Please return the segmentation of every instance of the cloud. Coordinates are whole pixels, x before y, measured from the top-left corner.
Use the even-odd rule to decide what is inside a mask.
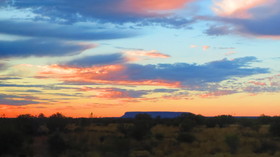
[[[161,53],[156,50],[126,50],[122,52],[127,56],[127,57],[129,61],[137,61],[145,59],[154,58],[169,58],[172,56],[165,54]]]
[[[90,56],[85,56],[85,57],[72,60],[65,63],[65,65],[73,66],[84,67],[90,67],[94,65],[103,65],[114,64],[118,64],[125,63],[127,61],[125,57],[120,53],[115,53],[113,54],[98,55]]]
[[[31,40],[26,40],[6,41],[0,41],[0,58],[21,57],[36,56],[40,57],[49,56],[57,56],[72,55],[81,53],[81,52],[94,47],[94,45],[84,45],[73,43],[68,43],[56,40],[49,40],[33,39],[29,39]]]
[[[202,48],[205,52],[207,50],[211,47],[207,45],[203,45]]]
[[[231,90],[218,90],[216,91],[210,92],[198,95],[200,96],[198,97],[205,98],[210,98],[222,96],[227,95],[233,94],[238,92],[237,91]]]
[[[32,99],[33,99],[36,97],[24,96],[8,95],[4,94],[0,94],[0,104],[2,105],[6,105],[21,106],[31,104],[38,104],[39,102],[31,100]]]
[[[95,93],[93,97],[102,98],[112,99],[119,98],[140,98],[144,95],[148,94],[148,91],[142,90],[129,90],[117,88],[92,88],[86,87],[88,88],[83,88],[80,90],[85,91],[94,91]]]
[[[280,74],[276,75],[275,75],[268,77],[262,78],[250,81],[245,84],[242,90],[245,92],[252,93],[256,93],[273,92],[279,92],[280,90]]]
[[[0,63],[0,70],[5,70],[7,67],[7,65],[3,63]],[[6,79],[4,78],[0,78],[0,80]]]
[[[207,29],[205,33],[209,35],[218,35],[237,34],[245,36],[251,36],[265,38],[280,39],[280,30],[278,29],[280,26],[280,13],[279,9],[280,1],[272,0],[251,0],[247,2],[240,0],[233,1],[229,0],[221,0],[214,3],[214,11],[219,16],[215,20],[219,23],[211,26]]]
[[[98,98],[115,99],[120,99],[127,98],[125,99],[129,98],[127,99],[134,98],[140,98],[144,95],[148,94],[148,91],[142,90],[131,90],[116,88],[96,88],[86,87],[82,87],[82,88],[78,90],[83,91],[89,92],[90,91],[94,92],[93,98],[94,97]]]
[[[8,6],[18,9],[28,9],[42,18],[46,18],[47,17],[53,21],[65,21],[69,22],[86,21],[99,21],[116,23],[133,22],[142,21],[143,18],[154,18],[158,17],[169,16],[171,13],[164,13],[164,11],[171,11],[177,9],[182,8],[193,0],[175,0],[171,1],[167,0],[114,0],[115,1],[109,0],[84,0],[80,1],[72,0],[59,0],[53,1],[49,0],[43,1],[38,2],[33,0],[17,0],[12,3],[8,3]],[[7,0],[5,2],[11,2],[13,1]]]
[[[209,27],[205,32],[207,34],[212,36],[216,36],[227,35],[233,32],[233,29],[232,31],[231,26],[223,25],[222,26],[218,25],[213,25]]]
[[[172,0],[174,1],[166,0],[140,0],[142,1],[136,0],[124,0],[124,3],[126,3],[126,5],[132,7],[134,10],[134,8],[138,8],[138,10],[147,11],[159,11],[168,10],[172,10],[184,7],[184,5],[194,0]]]
[[[205,51],[209,49],[210,48],[212,47],[208,45],[201,45],[203,46],[197,45],[190,45],[190,48],[196,48],[201,47],[203,51],[204,50]]]
[[[251,9],[262,6],[268,3],[272,3],[275,1],[273,0],[246,0],[248,1],[240,0],[233,0],[235,1],[229,0],[215,0],[214,3],[213,11],[220,16],[228,17],[241,18],[252,18],[253,15],[250,12]]]
[[[70,25],[60,24],[55,24],[43,22],[22,21],[2,20],[0,22],[0,33],[8,34],[38,38],[52,38],[68,40],[95,40],[114,39],[130,37],[136,35],[127,31],[117,31],[111,30],[109,31],[104,28],[102,28],[90,25],[80,25],[74,24]]]
[[[199,65],[195,64],[182,63],[166,64],[150,64],[146,65],[134,64],[109,65],[86,67],[87,68],[79,67],[70,67],[58,65],[53,65],[43,68],[38,74],[39,78],[57,78],[63,81],[70,82],[89,82],[103,84],[135,85],[141,85],[164,86],[174,87],[185,86],[189,87],[198,86],[203,86],[208,83],[214,83],[219,82],[236,77],[244,77],[258,74],[269,73],[269,69],[263,68],[251,67],[250,64],[259,61],[254,57],[244,57],[242,58],[237,58],[233,60],[229,60],[225,59],[211,62]]]

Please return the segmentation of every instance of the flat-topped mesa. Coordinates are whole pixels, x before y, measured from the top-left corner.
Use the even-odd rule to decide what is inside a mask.
[[[122,116],[120,117],[123,118],[136,118],[134,117],[138,114],[147,114],[151,116],[153,118],[158,118],[156,117],[165,118],[175,118],[180,116],[181,114],[185,113],[187,114],[191,112],[127,112]]]

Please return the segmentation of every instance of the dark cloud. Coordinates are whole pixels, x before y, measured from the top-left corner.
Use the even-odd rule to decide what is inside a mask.
[[[156,89],[152,90],[152,92],[161,93],[172,93],[180,90],[176,89],[170,89],[162,88],[160,89]]]
[[[131,80],[153,80],[158,79],[172,81],[179,81],[187,85],[198,85],[203,83],[218,82],[234,77],[243,77],[252,75],[257,74],[267,73],[270,71],[265,68],[250,67],[250,63],[257,62],[259,61],[254,57],[246,57],[242,58],[239,58],[232,60],[223,59],[223,60],[211,62],[202,65],[182,63],[168,64],[147,65],[129,64],[126,69],[125,74]]]
[[[117,64],[126,62],[126,60],[124,56],[120,53],[117,53],[113,54],[108,54],[102,55],[88,56],[81,58],[70,61],[64,64],[71,66],[76,66],[89,67],[95,65],[100,65],[113,64]]]
[[[216,19],[214,20],[219,22],[219,24],[213,25],[208,28],[205,32],[206,34],[211,35],[217,35],[215,36],[223,35],[232,34],[251,35],[258,36],[263,37],[261,36],[268,37],[278,37],[280,34],[280,13],[277,13],[276,15],[258,18],[254,18],[242,19],[228,17],[226,18],[214,18]],[[280,1],[279,4],[280,6]]]
[[[264,36],[279,36],[280,34],[280,13],[277,14],[263,19],[264,18],[257,19],[259,18],[254,19],[242,20],[231,20],[230,22],[239,26],[240,27],[242,27],[238,30],[241,32],[247,33],[255,35]]]
[[[0,80],[16,80],[21,79],[23,78],[15,77],[5,77],[7,76],[1,77],[0,75]],[[1,67],[1,63],[0,66]],[[0,69],[1,69],[2,68],[0,68]]]
[[[4,94],[0,94],[0,104],[6,105],[21,106],[31,104],[38,104],[39,102],[31,100],[32,99],[33,99],[36,97],[24,96],[8,95]],[[22,99],[23,100],[18,100],[18,99]],[[17,99],[14,99],[15,98]]]
[[[5,70],[7,68],[6,64],[2,63],[0,63],[0,70]],[[6,79],[4,78],[0,78],[0,80]]]
[[[29,85],[15,84],[0,84],[0,87],[24,87],[22,88],[29,87],[46,87],[43,85]]]
[[[229,26],[221,25],[223,26],[217,25],[213,25],[209,27],[205,32],[206,34],[216,36],[227,35],[231,33],[231,29],[230,31]]]
[[[80,53],[85,50],[91,48],[89,45],[80,45],[73,43],[66,43],[61,41],[53,40],[52,40],[30,39],[32,40],[27,40],[7,41],[0,41],[0,58],[20,57],[35,56],[41,57],[46,56],[57,56],[72,55]]]
[[[127,32],[121,31],[105,31],[104,28],[97,28],[93,26],[84,26],[56,24],[37,22],[24,22],[16,21],[18,22],[12,21],[2,21],[4,20],[0,21],[0,33],[1,33],[24,36],[32,37],[45,38],[53,38],[71,40],[97,40],[112,39],[129,37],[135,35],[126,31]]]

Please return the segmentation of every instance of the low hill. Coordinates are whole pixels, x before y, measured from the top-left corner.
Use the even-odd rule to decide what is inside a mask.
[[[133,118],[138,114],[148,114],[153,118],[159,117],[162,118],[174,118],[179,116],[184,113],[191,113],[189,112],[127,112],[120,118]]]

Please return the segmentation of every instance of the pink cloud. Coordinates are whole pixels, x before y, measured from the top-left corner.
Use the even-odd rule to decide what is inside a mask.
[[[190,45],[190,48],[194,48],[199,47],[198,45]]]
[[[196,48],[201,47],[203,51],[204,50],[205,51],[209,49],[210,48],[212,47],[208,45],[201,45],[203,46],[197,45],[190,45],[190,48]]]
[[[150,51],[144,50],[130,50],[122,52],[127,56],[128,59],[126,60],[131,61],[138,61],[143,59],[152,58],[169,58],[172,56],[165,54],[161,53],[156,50],[148,50]]]
[[[252,18],[254,17],[254,13],[251,12],[251,10],[259,7],[263,7],[268,5],[272,5],[277,1],[273,0],[217,0],[214,2],[213,11],[218,15],[224,17],[230,17],[246,19],[248,18]],[[261,14],[268,14],[268,12],[264,13]]]
[[[140,12],[157,11],[163,11],[172,10],[184,7],[186,4],[191,2],[194,0],[123,0],[125,1],[121,4],[124,6],[123,9],[135,12]]]
[[[249,83],[259,86],[266,86],[267,84],[263,82],[251,81]]]
[[[211,47],[207,45],[203,45],[202,48],[205,52],[207,50]]]

